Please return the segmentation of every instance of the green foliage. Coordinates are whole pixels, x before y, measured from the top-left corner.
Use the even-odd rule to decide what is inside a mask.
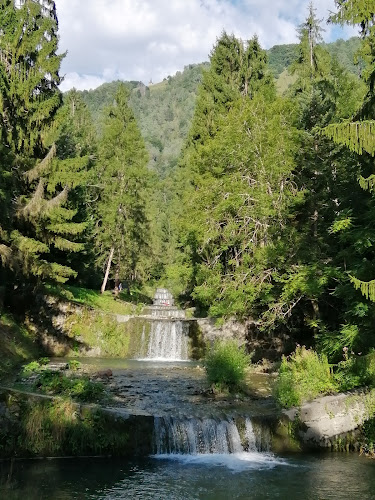
[[[220,388],[227,387],[234,390],[244,381],[246,368],[249,366],[251,358],[245,351],[245,347],[239,347],[237,342],[233,340],[231,341],[225,341],[217,342],[208,353],[205,360],[205,367],[208,380],[210,384],[214,384]]]
[[[24,455],[39,456],[53,456],[72,455],[76,456],[120,454],[124,452],[128,441],[128,437],[111,418],[107,416],[97,409],[80,413],[76,405],[69,399],[62,399],[49,402],[35,402],[31,405],[27,404],[22,405],[21,423],[18,432],[18,443],[14,447]]]
[[[361,452],[370,457],[375,459],[375,418],[371,418],[364,423],[362,427],[362,432],[363,440],[361,448]]]
[[[37,389],[42,392],[49,395],[56,395],[70,397],[77,401],[86,402],[96,402],[104,397],[104,386],[99,383],[90,381],[88,377],[67,377],[62,373],[48,370],[44,370],[38,376],[34,384]]]
[[[79,370],[81,367],[81,363],[77,360],[69,360],[68,362],[68,366],[70,370],[75,371]]]
[[[66,326],[69,331],[72,338],[77,338],[81,342],[92,347],[99,347],[102,356],[111,357],[118,357],[125,358],[129,357],[129,349],[132,332],[136,332],[136,326],[129,322],[119,324],[112,316],[98,312],[85,310],[81,313],[72,315],[69,319]],[[71,356],[78,354],[72,350]],[[142,332],[141,322],[138,322],[139,326]]]
[[[48,1],[3,2],[0,8],[0,23],[2,35],[0,42],[0,115],[0,141],[8,152],[5,156],[7,163],[4,173],[7,188],[12,190],[13,202],[7,196],[6,225],[0,219],[0,250],[3,266],[7,268],[7,275],[36,282],[47,279],[63,282],[76,275],[76,271],[68,265],[66,255],[84,250],[79,238],[86,227],[86,222],[76,218],[78,210],[71,203],[72,191],[84,182],[83,171],[87,170],[88,158],[80,154],[63,156],[55,131],[59,128],[58,111],[62,102],[62,96],[58,88],[61,81],[59,74],[60,64],[64,55],[58,55],[58,24],[54,1]]]
[[[363,60],[356,56],[360,46],[360,41],[358,37],[353,37],[347,40],[339,39],[334,42],[321,44],[324,49],[328,51],[331,56],[336,59],[345,70],[355,75],[359,75],[364,66]],[[274,76],[278,79],[285,69],[290,68],[296,59],[298,54],[298,44],[285,44],[283,45],[276,45],[267,51],[270,67]]]
[[[81,304],[90,308],[109,313],[126,315],[133,314],[136,307],[142,308],[145,304],[138,300],[135,294],[136,306],[127,301],[128,297],[125,292],[120,294],[117,300],[114,300],[113,292],[108,291],[102,294],[99,291],[71,285],[66,285],[62,286],[56,285],[46,284],[45,289],[47,293],[75,303]]]
[[[336,381],[341,391],[351,390],[356,387],[362,387],[366,386],[371,387],[375,387],[375,352],[374,351],[364,356],[345,356],[346,358],[337,365],[334,375]]]
[[[31,361],[31,362],[23,366],[23,374],[26,375],[26,376],[32,374],[30,373],[38,372],[41,368],[41,366],[38,361]]]
[[[120,85],[116,97],[114,105],[107,110],[105,124],[99,150],[100,160],[96,175],[100,186],[96,217],[95,244],[97,251],[97,264],[104,269],[109,255],[113,255],[114,278],[119,279],[125,279],[129,283],[140,281],[144,278],[140,264],[142,257],[148,253],[149,224],[147,217],[147,208],[150,176],[147,166],[148,157],[143,140],[132,112],[128,104],[129,93],[124,84]]]
[[[283,357],[274,389],[275,396],[279,404],[286,408],[299,405],[318,396],[333,392],[336,388],[326,355],[319,355],[314,351],[299,346],[291,356],[287,357]]]
[[[194,111],[197,89],[202,77],[202,71],[206,64],[195,65],[191,64],[166,81],[146,87],[140,82],[127,82],[126,84],[130,91],[129,105],[133,111],[142,133],[149,155],[149,167],[159,173],[163,178],[168,176],[175,166],[187,135]],[[102,129],[101,115],[107,106],[113,103],[120,81],[104,84],[96,89],[82,92],[82,96],[88,107],[98,128]]]
[[[0,377],[8,375],[13,370],[25,361],[34,359],[41,355],[37,345],[35,332],[30,332],[25,326],[18,322],[9,314],[0,313]]]

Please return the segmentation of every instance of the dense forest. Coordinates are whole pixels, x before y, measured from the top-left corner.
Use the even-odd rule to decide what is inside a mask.
[[[322,44],[322,27],[311,5],[305,22],[297,28],[300,44],[274,47],[267,54],[254,34],[245,42],[223,31],[211,51],[209,63],[193,65],[153,86],[131,81],[106,84],[93,91],[60,93],[60,65],[64,56],[58,49],[58,20],[54,1],[26,1],[20,6],[9,0],[0,6],[0,216],[0,300],[10,309],[48,284],[76,284],[97,289],[106,287],[105,274],[116,291],[121,281],[131,291],[159,285],[168,286],[184,305],[194,305],[197,314],[218,318],[257,319],[260,328],[272,335],[286,330],[296,342],[313,345],[334,360],[341,359],[343,348],[362,353],[375,347],[373,325],[375,314],[374,217],[373,131],[375,58],[373,17],[354,2],[337,1],[338,13],[329,21],[359,25],[362,38]],[[282,92],[276,80],[287,72],[290,78]]]

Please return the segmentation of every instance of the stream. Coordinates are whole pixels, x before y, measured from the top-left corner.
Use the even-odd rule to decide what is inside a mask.
[[[277,419],[278,410],[272,397],[272,376],[249,372],[246,392],[239,394],[214,394],[208,386],[203,368],[199,363],[188,360],[188,332],[183,315],[174,305],[172,297],[166,289],[158,289],[149,313],[152,318],[151,332],[147,337],[144,330],[138,359],[81,359],[81,371],[104,383],[111,397],[105,405],[111,412],[127,418],[126,414],[145,416],[152,424],[149,450],[154,452],[147,457],[137,459],[99,458],[64,458],[32,460],[0,461],[0,497],[9,500],[132,499],[185,500],[280,499],[292,500],[375,499],[375,461],[353,454],[322,452],[318,454],[297,453],[286,455],[272,453],[272,434],[268,425],[263,425],[271,415]],[[66,360],[59,358],[50,361],[57,366],[66,365]],[[137,441],[135,450],[141,449]]]
[[[317,455],[299,455],[275,457],[271,455],[255,454],[248,456],[215,455],[149,457],[142,460],[130,461],[115,459],[64,459],[6,462],[0,464],[0,498],[8,500],[55,500],[88,499],[113,500],[117,499],[194,500],[271,499],[302,500],[340,500],[373,499],[375,488],[375,462],[353,454],[324,453]]]

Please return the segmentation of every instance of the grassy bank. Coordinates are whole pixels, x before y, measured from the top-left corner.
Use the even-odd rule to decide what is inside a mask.
[[[66,285],[62,286],[52,285],[45,285],[45,289],[46,293],[70,302],[104,312],[123,315],[140,314],[143,308],[148,301],[146,297],[136,293],[132,294],[121,292],[116,300],[111,291],[107,291],[102,294],[98,291],[84,288]]]
[[[9,314],[0,312],[0,377],[4,376],[16,367],[29,360],[34,359],[40,356],[41,352],[36,334],[28,330],[24,325],[20,324]]]

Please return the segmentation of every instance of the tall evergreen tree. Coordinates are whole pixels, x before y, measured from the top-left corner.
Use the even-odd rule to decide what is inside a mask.
[[[184,258],[177,261],[184,281],[191,280],[190,284],[195,300],[216,315],[249,314],[269,288],[272,274],[270,270],[273,238],[277,239],[282,226],[286,224],[288,207],[295,195],[291,178],[294,144],[290,107],[276,99],[274,85],[267,71],[265,54],[255,37],[246,44],[223,33],[211,55],[211,69],[205,74],[199,94],[196,112],[182,164],[181,177],[185,184],[183,191],[183,212],[180,217],[180,242]],[[211,105],[210,121],[207,122],[207,104]],[[214,81],[216,86],[208,85]]]
[[[356,252],[349,238],[337,238],[338,228],[361,216],[369,200],[356,185],[357,167],[355,158],[344,147],[336,146],[320,133],[321,128],[341,118],[348,118],[358,109],[365,92],[362,84],[343,70],[336,61],[331,59],[323,47],[309,43],[308,27],[312,32],[319,33],[319,26],[313,26],[314,17],[310,6],[307,20],[300,32],[299,56],[294,68],[297,79],[291,90],[291,96],[297,107],[300,143],[295,180],[304,192],[304,200],[298,208],[294,224],[298,230],[294,244],[294,250],[284,275],[280,282],[283,286],[279,298],[279,303],[288,303],[295,306],[289,311],[288,326],[306,333],[306,342],[313,341],[313,333],[320,346],[331,356],[341,357],[343,346],[361,348],[357,332],[367,330],[373,314],[363,302],[358,294],[349,292],[347,270],[357,265],[353,257]],[[274,312],[272,304],[269,311]]]
[[[140,265],[143,256],[148,249],[149,225],[147,218],[147,204],[149,173],[147,168],[148,156],[144,143],[133,114],[128,104],[129,93],[125,85],[120,84],[114,104],[106,113],[103,135],[100,146],[97,179],[100,189],[99,193],[100,199],[97,206],[97,218],[96,243],[98,254],[98,264],[108,269],[102,287],[102,293],[106,286],[106,282],[112,263],[114,271],[111,275],[116,279],[116,289],[121,278],[129,282],[142,281]]]
[[[8,170],[11,174],[11,183],[14,188],[12,204],[8,209],[10,221],[0,235],[3,252],[8,257],[2,261],[25,279],[50,279],[62,282],[76,274],[65,262],[66,253],[79,251],[83,248],[79,242],[73,241],[84,228],[84,224],[76,224],[74,220],[76,212],[67,206],[69,190],[75,187],[79,182],[71,165],[61,163],[57,155],[56,144],[49,141],[50,129],[62,100],[58,86],[61,81],[59,74],[60,64],[64,55],[57,55],[58,38],[57,34],[58,26],[54,2],[49,0],[25,0],[21,2],[6,0],[0,5],[0,24],[2,35],[0,39],[0,124],[3,143],[9,151],[8,160]]]

